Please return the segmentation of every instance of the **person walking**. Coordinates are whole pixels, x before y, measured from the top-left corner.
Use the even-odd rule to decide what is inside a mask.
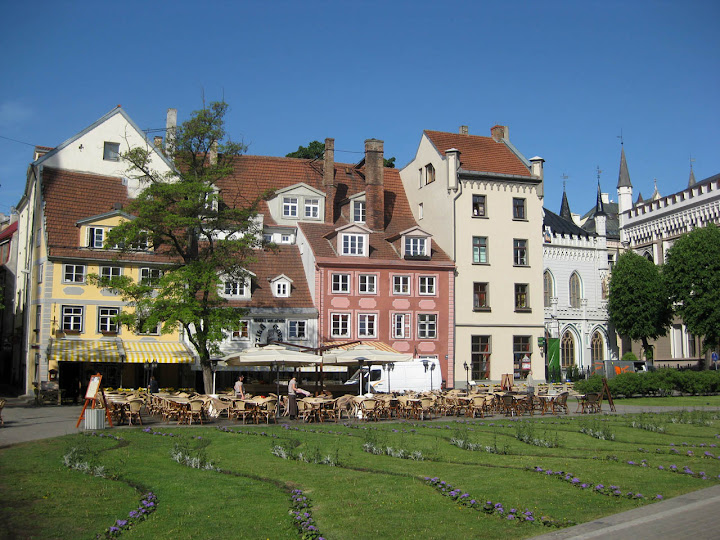
[[[245,399],[244,385],[243,383],[244,379],[244,375],[239,375],[239,376],[234,386],[234,388],[235,396],[240,398],[241,399]]]

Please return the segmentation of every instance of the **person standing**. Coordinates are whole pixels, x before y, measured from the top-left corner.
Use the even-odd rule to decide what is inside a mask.
[[[244,385],[243,383],[244,379],[244,375],[240,375],[234,386],[234,388],[235,396],[240,398],[241,399],[245,399]]]
[[[302,389],[297,386],[296,375],[294,373],[288,385],[288,406],[289,416],[292,421],[297,417],[298,412],[297,403],[297,394],[300,393],[309,396],[310,392]]]
[[[151,376],[150,379],[149,383],[148,388],[149,393],[153,394],[158,392],[159,390],[159,386],[158,382],[154,376]]]

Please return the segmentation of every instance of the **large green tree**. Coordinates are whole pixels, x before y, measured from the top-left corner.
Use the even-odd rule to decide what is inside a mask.
[[[672,311],[667,295],[666,289],[658,268],[653,262],[631,251],[627,251],[620,256],[613,268],[609,286],[608,312],[610,320],[619,334],[634,341],[640,340],[646,353],[650,350],[649,340],[665,335],[672,320]]]
[[[257,210],[260,199],[236,204],[221,200],[217,183],[232,173],[234,159],[244,151],[244,145],[228,140],[223,121],[229,106],[223,102],[213,102],[192,114],[191,118],[176,128],[175,134],[168,133],[168,156],[175,165],[173,172],[162,174],[152,167],[152,149],[137,147],[121,156],[129,165],[129,173],[140,179],[146,187],[123,209],[133,217],[110,231],[107,242],[128,251],[149,246],[166,265],[158,279],[136,282],[126,276],[110,279],[94,278],[99,284],[119,293],[129,305],[119,316],[120,322],[134,329],[148,330],[162,324],[162,333],[168,333],[181,327],[199,355],[206,393],[212,388],[211,357],[219,352],[218,345],[224,338],[224,332],[236,326],[243,311],[229,307],[217,291],[223,279],[242,282],[246,279],[245,265],[253,258],[253,248],[258,247]]]
[[[717,348],[720,343],[720,228],[713,224],[696,229],[677,239],[667,253],[666,263],[663,267],[663,276],[675,312],[683,321],[692,334],[703,337],[703,352]]]

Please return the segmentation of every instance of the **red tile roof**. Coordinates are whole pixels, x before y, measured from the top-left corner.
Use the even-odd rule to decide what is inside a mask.
[[[456,134],[444,132],[425,130],[424,133],[440,153],[444,156],[446,151],[452,148],[460,150],[461,169],[480,172],[489,172],[530,177],[530,171],[520,158],[502,142],[497,142],[491,137],[487,137],[472,135]]]
[[[257,276],[252,279],[251,300],[247,301],[236,300],[228,302],[230,306],[254,308],[313,308],[313,303],[307,283],[298,246],[294,245],[283,245],[273,250],[258,251],[255,257],[256,261],[247,263],[244,268]],[[270,280],[283,274],[292,280],[290,297],[273,297]]]
[[[126,205],[129,201],[126,188],[120,178],[101,176],[44,167],[43,172],[43,196],[45,204],[44,213],[48,247],[48,258],[84,258],[94,260],[112,260],[118,252],[82,248],[80,234],[77,221],[113,211],[116,203]],[[122,254],[122,260],[142,262],[165,262],[166,258],[158,254],[143,252]]]
[[[234,174],[218,182],[224,201],[227,205],[242,204],[259,196],[265,191],[282,189],[302,182],[323,192],[323,162],[316,160],[244,155],[235,159]],[[400,260],[400,255],[386,239],[416,225],[397,169],[385,168],[383,175],[384,186],[386,226],[384,231],[370,233],[370,259],[381,260]],[[349,223],[346,216],[338,212],[334,223],[317,223],[299,222],[298,225],[308,239],[317,257],[336,257],[333,247],[333,232],[336,228]],[[349,197],[366,190],[363,168],[357,169],[354,164],[335,163],[336,202],[342,203]],[[440,248],[433,244],[433,262],[446,262],[451,261]],[[275,225],[266,203],[262,202],[260,209],[267,225]],[[357,261],[358,257],[337,257],[342,259]]]

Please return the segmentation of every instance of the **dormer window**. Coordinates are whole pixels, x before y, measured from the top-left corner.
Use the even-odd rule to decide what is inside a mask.
[[[366,219],[366,206],[365,201],[357,200],[352,202],[353,214],[353,222],[360,223],[365,223]]]
[[[298,197],[283,197],[283,217],[288,218],[298,218]]]
[[[305,209],[304,213],[306,219],[319,219],[320,204],[320,200],[316,198],[305,198]]]
[[[103,246],[105,235],[105,229],[101,227],[87,227],[87,247],[92,248],[102,248]]]
[[[278,276],[271,280],[271,285],[273,296],[282,298],[285,297],[290,297],[291,291],[292,280],[288,277],[283,274],[283,275]]]
[[[341,235],[341,255],[366,256],[366,235],[362,234],[354,234],[346,233]]]
[[[405,243],[404,247],[406,256],[415,257],[422,257],[428,255],[427,250],[428,239],[424,237],[413,237],[409,236],[405,238]]]
[[[249,278],[241,277],[236,277],[224,276],[219,287],[219,291],[220,296],[230,299],[249,299],[251,295],[250,280]]]

